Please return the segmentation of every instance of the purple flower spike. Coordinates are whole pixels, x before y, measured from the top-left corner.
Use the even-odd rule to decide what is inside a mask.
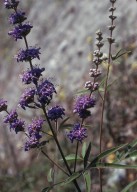
[[[13,37],[16,41],[19,39],[21,39],[29,34],[30,31],[32,27],[30,24],[22,24],[24,25],[15,26],[15,27],[11,32],[10,30],[8,34]]]
[[[10,124],[10,129],[14,129],[17,135],[18,132],[24,131],[24,127],[25,123],[23,120],[17,120],[19,119],[16,120]]]
[[[8,110],[7,109],[7,101],[6,101],[2,99],[0,99],[0,112]]]
[[[74,139],[75,140],[82,142],[87,136],[87,129],[83,127],[81,127],[79,123],[75,124],[74,125],[74,126],[72,130],[67,134],[67,136],[70,140],[73,144]]]
[[[44,68],[34,67],[36,68],[34,68],[31,70],[29,70],[25,71],[21,77],[23,83],[25,84],[29,84],[33,82],[35,84],[37,84],[38,79],[39,81],[40,76],[42,76],[42,72],[46,69]]]
[[[30,107],[29,104],[34,102],[35,89],[29,88],[28,89],[27,88],[21,97],[19,103],[19,104],[25,111],[25,107]]]
[[[19,11],[18,12],[12,13],[9,18],[9,22],[14,25],[16,24],[20,24],[25,20],[28,18],[25,16],[25,12]]]
[[[46,80],[42,82],[38,87],[37,92],[38,97],[39,95],[38,99],[40,103],[46,105],[44,104],[48,105],[50,102],[53,96],[53,93],[56,93],[55,87],[54,86],[50,81]]]
[[[40,118],[36,120],[31,121],[33,122],[28,126],[29,140],[26,141],[25,146],[25,151],[29,151],[31,148],[35,148],[39,146],[40,142],[39,141],[42,136],[40,133],[42,129],[42,126],[44,121]]]
[[[65,109],[59,106],[54,106],[56,107],[52,107],[48,112],[48,117],[50,120],[54,120],[55,121],[59,118],[63,118],[61,117],[65,115],[64,110],[65,112]]]
[[[40,48],[32,47],[29,48],[25,50],[21,49],[20,49],[19,53],[17,53],[19,54],[14,57],[17,59],[17,62],[21,62],[25,61],[26,62],[36,58],[39,59],[40,59],[39,54],[40,56],[40,51],[39,53]]]
[[[16,9],[19,3],[19,1],[13,0],[11,0],[11,2],[8,0],[4,0],[4,2],[5,8],[10,9]]]
[[[17,120],[18,115],[16,111],[17,110],[13,110],[5,117],[4,122],[5,123],[12,123]]]
[[[81,117],[79,118],[86,118],[90,116],[90,114],[91,116],[90,111],[86,110],[95,106],[95,99],[92,97],[90,97],[86,95],[81,95],[83,96],[78,97],[74,106],[74,110],[72,111],[75,113],[79,113],[77,114]]]

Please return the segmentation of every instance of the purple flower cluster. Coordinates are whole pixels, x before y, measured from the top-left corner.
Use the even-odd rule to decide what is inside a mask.
[[[19,12],[12,13],[9,18],[9,20],[10,24],[16,25],[14,24],[20,24],[28,18],[25,16],[25,12],[21,11],[17,11]]]
[[[31,107],[28,105],[34,102],[35,89],[29,88],[28,87],[22,95],[19,102],[19,104],[25,111],[25,107]]]
[[[73,143],[74,139],[75,140],[82,142],[87,136],[87,129],[83,127],[80,127],[82,126],[78,123],[77,123],[75,124],[74,125],[74,126],[72,130],[68,133],[67,134],[68,139],[69,138],[72,143]]]
[[[28,23],[24,24],[18,26],[14,26],[16,27],[11,31],[10,30],[8,34],[13,37],[16,41],[19,39],[21,39],[29,34],[30,31],[32,27],[33,26]]]
[[[25,151],[29,151],[31,148],[35,148],[39,146],[41,137],[42,137],[41,133],[43,122],[44,122],[43,119],[40,118],[36,120],[33,120],[31,124],[28,126],[28,138],[30,138],[26,141],[25,146]]]
[[[95,102],[96,102],[94,98],[92,97],[90,97],[86,95],[83,95],[78,97],[74,106],[74,110],[73,111],[74,113],[78,113],[79,117],[84,119],[90,116],[91,114],[89,110],[88,109],[93,107],[95,106]]]
[[[29,49],[23,50],[25,49],[20,49],[18,53],[15,57],[17,60],[17,62],[21,62],[26,61],[24,62],[29,62],[33,59],[38,58],[36,59],[40,59],[39,54],[40,56],[40,51],[39,53],[40,48],[32,47],[27,48]]]
[[[8,110],[7,109],[7,101],[6,101],[2,99],[0,99],[0,112]]]
[[[39,79],[41,75],[42,77],[42,72],[46,69],[44,68],[35,67],[31,70],[28,70],[23,73],[21,77],[23,83],[25,84],[29,84],[33,82],[34,84],[38,84],[37,83]]]
[[[5,117],[4,122],[5,123],[9,123],[10,125],[10,129],[13,129],[16,133],[16,134],[21,131],[24,131],[24,127],[25,123],[23,120],[19,119],[18,120],[18,115],[16,111],[17,110],[13,110]]]
[[[4,2],[5,8],[10,9],[16,9],[19,3],[19,1],[14,0],[8,1],[10,0],[4,0]]]
[[[65,112],[65,109],[59,106],[54,106],[56,107],[52,107],[49,111],[48,109],[48,117],[51,121],[54,120],[55,121],[60,118],[64,118],[63,117],[61,117],[65,115],[64,110]]]
[[[43,81],[38,87],[37,90],[38,99],[41,104],[48,105],[50,102],[53,96],[53,93],[57,93],[56,92],[54,85],[48,80]]]

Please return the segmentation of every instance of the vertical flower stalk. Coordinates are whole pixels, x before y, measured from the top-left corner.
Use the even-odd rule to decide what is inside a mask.
[[[115,25],[114,22],[117,17],[114,14],[115,9],[116,11],[116,7],[114,7],[116,0],[110,0],[111,6],[109,9],[110,14],[111,13],[109,17],[111,22],[111,25],[107,28],[110,30],[110,34],[108,38],[107,37],[109,45],[108,60],[108,64],[106,78],[104,88],[104,92],[102,106],[101,112],[100,129],[100,144],[99,149],[100,147],[100,154],[102,151],[102,139],[103,125],[103,121],[104,113],[106,98],[107,94],[107,90],[109,75],[110,68],[112,60],[111,59],[112,44],[115,43],[115,39],[113,37],[113,30],[115,29]],[[102,192],[102,171],[103,170],[99,169],[100,185],[100,192]]]
[[[53,84],[49,81],[47,79],[40,82],[39,83],[39,79],[45,69],[41,69],[36,66],[33,66],[32,61],[34,59],[40,59],[40,47],[30,46],[28,45],[27,36],[30,32],[32,27],[29,23],[24,23],[24,22],[27,18],[24,11],[18,9],[19,1],[13,0],[4,0],[4,2],[5,8],[13,10],[14,12],[10,15],[9,20],[10,24],[14,26],[13,30],[9,32],[9,35],[13,37],[16,41],[20,39],[24,39],[25,44],[26,48],[24,49],[20,49],[18,53],[15,57],[18,63],[19,62],[28,62],[30,66],[30,70],[29,68],[22,76],[22,82],[26,84],[31,84],[32,82],[35,86],[35,88],[33,87],[25,90],[20,99],[19,106],[21,106],[24,110],[29,107],[30,108],[41,108],[43,112],[51,130],[54,139],[62,157],[66,167],[69,173],[69,175],[73,175],[72,174],[71,170],[66,160],[62,149],[59,142],[56,134],[51,124],[51,120],[53,120],[53,115],[57,117],[54,117],[55,121],[56,121],[58,117],[62,117],[63,114],[64,116],[64,110],[65,109],[57,107],[53,109],[55,110],[50,111],[49,116],[47,115],[46,106],[49,105],[53,97],[53,94],[57,92],[56,91]],[[42,136],[40,133],[41,131],[41,126],[43,122],[42,120],[37,120],[32,122],[28,128],[28,139],[25,144],[25,150],[27,151],[33,148],[39,147],[40,144],[40,140]],[[81,192],[76,180],[73,181],[73,182],[78,191]]]
[[[101,49],[103,46],[104,45],[102,41],[103,40],[102,33],[100,30],[96,32],[97,38],[96,36],[97,42],[96,41],[97,50],[94,51],[94,55],[93,62],[95,66],[95,67],[90,69],[90,71],[89,75],[92,79],[91,81],[87,81],[85,84],[85,88],[89,91],[89,94],[79,96],[76,100],[74,105],[74,109],[73,112],[78,114],[78,115],[81,119],[81,123],[76,123],[73,128],[67,135],[71,142],[73,143],[74,140],[77,140],[76,150],[75,155],[74,172],[76,171],[77,155],[78,153],[79,143],[83,143],[82,142],[87,136],[87,129],[83,127],[83,125],[86,119],[87,118],[91,116],[91,112],[90,109],[92,109],[95,105],[96,104],[96,100],[93,93],[99,89],[99,84],[97,80],[97,79],[101,74],[101,70],[99,69],[99,65],[103,62],[105,58],[103,58],[103,53],[101,50]]]

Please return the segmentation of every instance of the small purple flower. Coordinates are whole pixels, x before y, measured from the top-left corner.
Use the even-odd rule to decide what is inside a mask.
[[[39,54],[40,56],[40,51],[39,53],[40,48],[32,47],[29,48],[25,50],[21,49],[20,48],[19,52],[15,57],[17,60],[17,62],[21,62],[25,61],[26,62],[36,58],[39,59],[40,59]]]
[[[29,34],[30,31],[32,27],[30,24],[21,24],[23,25],[15,26],[15,27],[11,32],[10,30],[8,34],[13,37],[16,41],[19,39],[21,39]]]
[[[75,123],[77,124],[74,124],[74,126],[72,130],[67,134],[67,136],[70,140],[73,144],[74,139],[75,140],[82,142],[87,136],[87,129],[83,127],[81,127],[79,123]]]
[[[7,101],[6,101],[2,99],[0,99],[0,112],[8,110],[7,109]]]
[[[28,84],[30,84],[32,82],[35,84],[37,84],[38,79],[39,81],[40,76],[42,76],[42,72],[46,69],[44,68],[35,67],[31,70],[29,70],[25,71],[21,77],[23,83]]]
[[[46,80],[44,81],[38,86],[37,91],[38,99],[40,103],[46,105],[44,104],[48,105],[50,102],[53,96],[53,93],[56,93],[55,87],[54,86],[50,81]]]
[[[16,120],[10,124],[10,129],[11,129],[15,130],[16,134],[21,131],[24,131],[24,127],[25,123],[23,120],[17,120],[19,119]]]
[[[13,110],[5,117],[4,122],[5,123],[12,123],[17,120],[18,116],[17,112],[15,111],[17,110]]]
[[[4,2],[5,8],[10,9],[16,9],[19,3],[19,1],[13,0],[11,0],[11,2],[8,0],[4,0]]]
[[[16,24],[20,24],[25,20],[28,18],[25,16],[25,12],[21,11],[17,11],[19,12],[12,13],[9,18],[9,22],[14,25]]]
[[[34,102],[35,89],[29,88],[28,87],[22,95],[19,102],[19,104],[25,111],[25,107],[30,107],[29,104]]]
[[[33,136],[34,137],[30,137],[29,140],[26,141],[24,148],[25,151],[29,151],[30,149],[38,147],[39,143],[39,139],[38,141],[37,138]]]
[[[39,141],[42,136],[40,133],[42,129],[42,127],[44,120],[40,118],[36,120],[31,121],[33,122],[28,126],[28,133],[29,139],[26,141],[25,146],[25,151],[29,151],[31,148],[35,148],[39,146],[40,142]]]
[[[34,119],[30,125],[28,127],[28,132],[30,137],[34,136],[34,134],[36,138],[39,139],[41,138],[40,131],[42,130],[42,126],[44,122],[44,120],[40,118],[36,120]]]
[[[95,106],[95,99],[92,97],[90,97],[86,95],[83,95],[78,97],[74,106],[74,110],[72,111],[75,113],[79,113],[77,114],[81,117],[79,118],[88,118],[86,117],[90,116],[90,111],[86,110]]]
[[[65,112],[65,109],[59,106],[54,106],[56,107],[52,107],[49,111],[48,109],[48,117],[50,120],[54,120],[55,121],[59,118],[63,118],[61,117],[65,115],[64,110]]]

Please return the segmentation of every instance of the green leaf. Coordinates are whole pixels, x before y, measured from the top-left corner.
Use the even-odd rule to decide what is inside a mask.
[[[82,153],[81,153],[83,158],[84,158],[86,151],[86,142],[84,142],[82,148]]]
[[[136,181],[134,181],[128,184],[121,192],[128,192],[129,189],[137,183],[137,179]]]
[[[116,54],[112,56],[111,54],[111,59],[114,60],[115,60],[124,55],[125,54],[131,53],[132,52],[124,49],[120,49]]]
[[[81,173],[76,172],[74,173],[64,181],[61,185],[62,186],[68,184],[79,177],[80,177]]]
[[[93,166],[91,165],[96,163],[101,159],[108,156],[109,155],[113,153],[126,146],[128,145],[126,144],[125,144],[115,147],[103,152],[93,159],[89,165],[88,165],[87,169],[88,169],[91,167]]]
[[[48,173],[47,178],[48,182],[52,182],[53,180],[52,175],[53,173],[53,169],[51,168]]]
[[[75,161],[76,154],[75,156],[75,154],[71,154],[67,156],[64,158],[68,161]],[[83,160],[81,157],[77,156],[77,160]],[[62,158],[61,161],[63,160]]]
[[[83,173],[85,174],[83,174],[86,185],[86,192],[91,192],[91,177],[89,172],[87,171],[85,172]]]
[[[86,168],[90,154],[91,150],[91,142],[90,142],[86,151],[86,153],[84,157],[84,168]]]
[[[93,163],[91,167],[94,168],[107,168],[122,169],[137,169],[137,165],[125,165],[121,164],[109,163],[95,163],[94,165]]]
[[[130,157],[136,156],[136,152],[134,151],[133,151],[135,146],[137,145],[137,139],[133,141],[126,146],[123,152],[121,152],[118,156],[118,158],[115,162],[123,160]]]

